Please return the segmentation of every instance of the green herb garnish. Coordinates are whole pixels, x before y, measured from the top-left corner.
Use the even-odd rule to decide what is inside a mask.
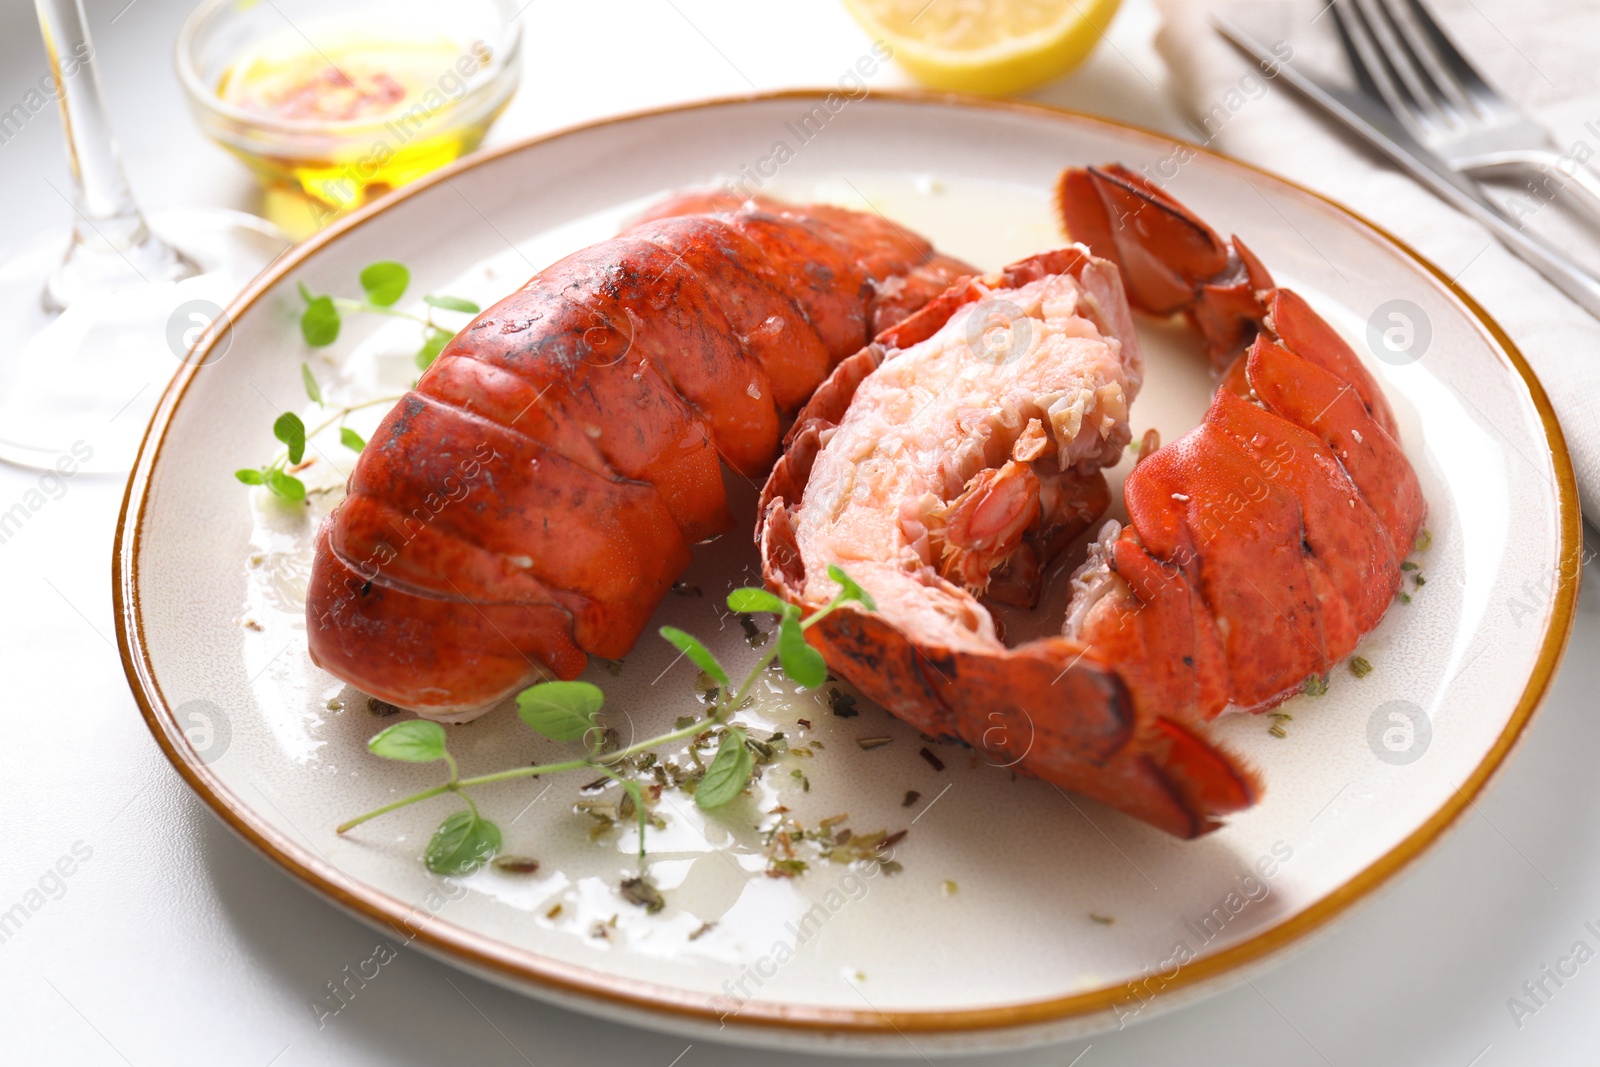
[[[318,384],[308,363],[302,362],[301,367],[303,383],[308,396],[315,404],[323,405],[323,398]]]
[[[421,370],[429,367],[454,334],[433,320],[433,309],[469,314],[479,313],[478,305],[463,298],[432,294],[422,297],[429,310],[421,316],[393,308],[409,288],[410,272],[402,263],[383,261],[368,265],[360,272],[359,280],[365,299],[353,300],[314,293],[302,282],[296,283],[304,305],[299,320],[302,337],[310,347],[327,347],[339,338],[344,312],[377,313],[411,319],[422,326],[423,342],[414,359]],[[303,501],[308,493],[303,483],[285,468],[300,464],[309,441],[323,431],[337,426],[342,446],[360,453],[367,442],[343,422],[350,413],[373,405],[394,403],[400,397],[386,397],[349,406],[330,408],[309,363],[301,362],[301,374],[306,395],[317,406],[331,412],[331,418],[309,431],[297,414],[285,413],[279,416],[273,425],[274,436],[286,446],[284,454],[261,467],[236,470],[235,478],[245,485],[264,486],[281,499],[294,502]]]
[[[273,435],[287,447],[287,459],[290,464],[298,464],[302,461],[306,444],[306,431],[303,421],[292,412],[285,412],[276,419],[273,426]]]
[[[424,854],[425,866],[434,873],[445,875],[465,874],[490,861],[502,845],[501,832],[494,823],[482,818],[475,807],[453,813],[443,821],[434,834]]]
[[[426,295],[423,299],[426,304],[437,308],[471,314],[478,314],[481,310],[477,304],[457,297],[447,296]]]
[[[346,312],[376,313],[411,319],[423,325],[425,339],[424,352],[430,348],[435,356],[454,333],[437,326],[432,317],[432,309],[475,315],[480,310],[477,304],[459,297],[430,294],[422,298],[430,311],[422,316],[395,309],[394,305],[404,296],[410,281],[409,269],[397,262],[381,261],[369,265],[360,272],[359,281],[366,299],[354,300],[313,293],[303,282],[297,284],[305,306],[300,319],[302,335],[309,346],[322,347],[332,344],[339,336],[342,314]]]
[[[876,606],[871,596],[847,575],[841,568],[834,564],[828,564],[828,575],[843,588],[841,595],[850,600],[859,602],[869,610],[876,611]]]
[[[264,474],[266,487],[275,495],[289,502],[304,501],[306,494],[306,487],[301,480],[281,469],[268,469]]]
[[[742,731],[734,729],[724,735],[713,761],[696,787],[695,798],[697,806],[706,810],[713,810],[729,802],[743,790],[750,780],[754,767],[754,758],[745,742],[746,738]]]
[[[728,722],[774,660],[793,681],[809,687],[822,684],[828,675],[820,654],[805,644],[803,632],[846,603],[870,604],[867,594],[841,571],[834,575],[842,589],[828,604],[802,621],[799,609],[762,589],[736,589],[727,600],[734,612],[767,612],[780,616],[780,633],[792,634],[762,654],[738,686],[705,644],[682,630],[666,626],[659,632],[717,684],[706,715],[679,717],[672,731],[623,747],[600,718],[605,696],[597,686],[580,680],[536,683],[517,695],[518,716],[531,729],[553,741],[585,743],[588,753],[571,759],[462,778],[448,748],[445,728],[428,720],[412,720],[389,727],[372,738],[368,748],[379,757],[417,763],[443,761],[450,772],[447,781],[346,821],[336,829],[341,834],[371,819],[446,793],[458,794],[468,806],[450,815],[435,833],[423,858],[428,869],[439,874],[464,874],[492,860],[502,844],[499,828],[480,814],[468,791],[482,786],[576,770],[603,776],[590,784],[601,789],[609,778],[623,789],[623,801],[613,806],[600,797],[580,799],[576,806],[596,819],[590,836],[606,833],[620,817],[638,816],[640,862],[644,862],[647,826],[664,824],[650,815],[650,800],[668,785],[693,790],[696,806],[709,812],[725,806],[744,791],[759,768],[790,749],[781,732],[763,740]],[[624,895],[654,912],[660,894],[646,882],[632,879],[623,888]],[[658,758],[653,749],[690,738],[691,769]],[[886,850],[899,836],[880,835],[857,846]],[[708,767],[701,761],[700,748],[716,739],[717,749]],[[797,860],[785,873],[792,875],[806,866]],[[830,848],[842,844],[844,839],[830,836]]]
[[[369,750],[380,757],[405,762],[433,762],[443,759],[447,752],[445,729],[440,724],[426,720],[411,720],[396,724],[373,736],[368,743]]]
[[[589,683],[578,681],[554,681],[537,684],[522,691],[517,698],[519,716],[526,725],[549,739],[559,741],[578,741],[596,725],[596,716],[603,703],[603,694],[599,688]]]
[[[724,688],[730,685],[730,680],[726,671],[711,652],[697,639],[682,630],[668,626],[660,629],[661,636],[676,647],[712,679]],[[759,608],[732,608],[736,611],[773,610],[765,607]],[[742,592],[754,592],[758,590],[736,590],[735,594]],[[730,595],[730,608],[734,595]]]
[[[784,673],[807,688],[817,688],[825,682],[827,673],[826,664],[821,654],[807,643],[797,614],[785,614],[780,625],[778,644],[779,659]],[[858,595],[850,598],[859,601],[862,597]],[[847,591],[841,591],[841,596],[847,595]]]
[[[360,452],[367,442],[343,422],[353,412],[368,407],[396,402],[400,397],[384,397],[358,404],[332,408],[330,417],[309,430],[299,415],[286,411],[274,419],[272,434],[284,447],[273,460],[259,468],[246,468],[235,471],[235,478],[245,485],[264,486],[281,499],[292,502],[303,501],[307,495],[306,486],[288,470],[301,464],[310,441],[324,431],[337,427],[341,444],[352,451]],[[302,361],[301,375],[305,393],[312,402],[327,410],[323,392],[309,364]]]
[[[335,342],[339,336],[341,325],[340,314],[331,297],[325,295],[313,296],[302,283],[299,290],[306,303],[300,319],[301,332],[306,343],[313,347],[325,347]]]
[[[390,307],[401,298],[409,284],[410,277],[408,269],[400,263],[391,261],[381,261],[367,266],[360,272],[359,279],[362,288],[371,304],[383,307]]]

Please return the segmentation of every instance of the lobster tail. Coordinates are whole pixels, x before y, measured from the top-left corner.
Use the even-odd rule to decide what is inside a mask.
[[[1100,800],[1178,836],[1193,837],[1215,828],[1223,816],[1254,803],[1260,784],[1237,760],[1205,740],[1200,716],[1137,702],[1111,650],[1069,637],[1048,638],[1007,649],[979,596],[1032,607],[1045,567],[1104,512],[1110,497],[1100,469],[1117,458],[1128,439],[1126,404],[1138,389],[1143,366],[1116,271],[1078,247],[1032,257],[991,276],[957,285],[840,365],[801,413],[763,493],[758,537],[768,587],[809,612],[832,595],[826,564],[836,562],[875,597],[876,611],[837,608],[806,632],[833,668],[895,715],[930,734],[979,747],[995,762]],[[983,327],[998,324],[1010,340],[1002,349],[985,345]]]
[[[1350,347],[1293,292],[1280,288],[1242,242],[1225,240],[1181,204],[1124,166],[1067,170],[1057,200],[1070,235],[1089,246],[1049,253],[952,288],[840,366],[800,415],[763,495],[759,540],[768,587],[809,612],[834,594],[828,564],[842,565],[877,605],[838,607],[806,632],[835,669],[893,713],[932,735],[962,740],[1021,770],[1098,799],[1180,837],[1202,835],[1261,795],[1256,775],[1206,737],[1206,722],[1229,707],[1258,710],[1278,704],[1347,655],[1388,609],[1425,510],[1415,474],[1396,441],[1396,421],[1379,387]],[[1115,462],[1129,437],[1125,409],[1142,375],[1128,305],[1158,316],[1182,314],[1199,333],[1223,381],[1201,425],[1162,448],[1150,441],[1124,484],[1130,524],[1107,523],[1077,572],[1062,635],[1007,648],[980,597],[1029,605],[1063,531],[1083,531],[1106,503],[1100,468]],[[1034,339],[1019,358],[1016,338],[1073,336],[1028,374],[1014,371],[1041,348]],[[1011,344],[995,350],[980,342],[998,306]],[[1062,368],[1080,376],[1063,420]]]
[[[379,427],[351,474],[348,497],[329,517],[319,537],[306,609],[312,657],[327,670],[385,701],[437,717],[471,716],[541,674],[573,678],[591,654],[614,658],[626,654],[689,558],[690,546],[732,527],[721,466],[753,478],[767,473],[790,418],[838,362],[971,270],[874,214],[737,199],[713,192],[668,200],[615,239],[586,248],[546,269],[466,326]]]

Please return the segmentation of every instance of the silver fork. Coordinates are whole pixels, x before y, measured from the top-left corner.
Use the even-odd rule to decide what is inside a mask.
[[[1458,172],[1475,175],[1533,172],[1581,192],[1587,207],[1600,216],[1600,175],[1560,152],[1551,134],[1485,81],[1419,0],[1335,0],[1333,8],[1354,63],[1414,138]]]

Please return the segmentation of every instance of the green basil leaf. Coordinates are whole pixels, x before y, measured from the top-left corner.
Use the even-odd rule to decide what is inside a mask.
[[[519,717],[532,729],[550,739],[560,741],[577,741],[595,724],[595,717],[603,703],[603,692],[591,683],[576,681],[553,681],[534,685],[518,693],[517,700]]]
[[[436,328],[430,328],[423,344],[414,357],[416,365],[421,369],[426,370],[434,361],[453,337],[449,332]]]
[[[461,298],[444,295],[426,295],[423,300],[429,305],[443,309],[473,314],[479,313],[481,309],[477,304]]]
[[[298,464],[303,458],[306,441],[305,427],[301,419],[293,412],[285,412],[275,420],[273,427],[274,436],[288,447],[289,463]]]
[[[296,502],[306,499],[306,487],[301,480],[280,469],[274,468],[266,472],[266,486],[276,495],[286,500]]]
[[[234,475],[240,482],[249,485],[259,485],[264,484],[264,478],[261,470],[257,469],[246,468],[237,470]]]
[[[754,768],[754,759],[745,742],[745,736],[741,730],[729,729],[723,736],[714,759],[696,787],[695,798],[697,806],[704,810],[711,810],[723,806],[740,794],[749,782]]]
[[[299,293],[304,301],[308,303],[312,302],[315,298],[314,294],[312,293],[303,281],[297,280],[297,286]]]
[[[826,663],[819,652],[806,643],[801,625],[794,616],[785,616],[780,624],[779,641],[779,660],[784,673],[797,683],[808,688],[817,688],[825,682],[827,673]]]
[[[323,404],[322,394],[308,363],[302,361],[302,378],[307,395],[311,400],[319,405]]]
[[[713,654],[699,641],[691,635],[679,629],[669,626],[660,628],[660,635],[671,643],[692,660],[696,665],[726,690],[730,685],[729,675]]]
[[[788,615],[795,609],[779,597],[764,589],[752,587],[734,589],[727,598],[728,607],[735,612],[745,613],[768,612],[781,615]]]
[[[353,451],[359,452],[364,449],[366,442],[357,432],[345,426],[340,428],[340,440],[345,447]]]
[[[869,610],[877,610],[873,598],[852,579],[837,565],[831,564],[827,567],[829,576],[842,587],[840,600],[844,602],[854,601],[859,602]]]
[[[444,757],[446,750],[446,732],[438,722],[418,719],[401,722],[387,728],[371,738],[368,743],[369,750],[382,758],[417,763],[434,762]]]
[[[433,835],[424,854],[425,867],[433,873],[444,875],[456,875],[469,873],[491,860],[501,847],[502,837],[498,826],[469,809],[455,812],[443,821]]]
[[[307,344],[313,347],[322,347],[332,344],[339,335],[341,323],[340,315],[331,298],[327,296],[310,297],[302,288],[302,294],[307,296],[307,305],[303,311],[300,320],[302,334]]]
[[[399,300],[407,288],[410,278],[408,269],[400,263],[391,261],[381,261],[369,265],[361,271],[359,280],[369,302],[378,306],[390,306]]]

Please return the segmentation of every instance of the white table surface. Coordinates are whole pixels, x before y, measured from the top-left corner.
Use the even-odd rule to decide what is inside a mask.
[[[704,1067],[752,1062],[757,1053],[607,1024],[525,999],[408,951],[321,1030],[309,1005],[344,965],[368,956],[376,935],[293,882],[224,829],[168,766],[138,716],[114,647],[109,565],[121,480],[80,476],[0,547],[0,827],[0,912],[21,899],[62,856],[90,851],[63,889],[0,946],[0,1064],[138,1065],[597,1064]],[[1385,893],[1250,984],[1114,1034],[1028,1052],[960,1061],[1086,1067],[1172,1063],[1252,1065],[1498,1065],[1600,1063],[1600,961],[1586,964],[1518,1027],[1506,1002],[1581,940],[1600,950],[1585,922],[1600,923],[1600,793],[1594,759],[1600,751],[1600,586],[1591,586],[1556,687],[1503,775],[1449,836]],[[834,83],[868,41],[832,0],[641,0],[602,17],[599,5],[531,2],[525,17],[528,64],[520,93],[492,135],[495,143],[618,111],[762,88]],[[126,162],[145,205],[253,205],[250,177],[195,132],[170,69],[170,46],[187,0],[91,0],[90,20]],[[1180,133],[1161,64],[1149,46],[1155,19],[1142,0],[1132,0],[1086,69],[1038,98]],[[63,184],[59,129],[46,111],[0,149],[0,245],[70,217],[45,180]],[[29,5],[12,2],[0,12],[0,111],[47,70]],[[36,476],[0,466],[0,511],[36,485]],[[759,1053],[769,1067],[814,1062],[808,1056]]]

